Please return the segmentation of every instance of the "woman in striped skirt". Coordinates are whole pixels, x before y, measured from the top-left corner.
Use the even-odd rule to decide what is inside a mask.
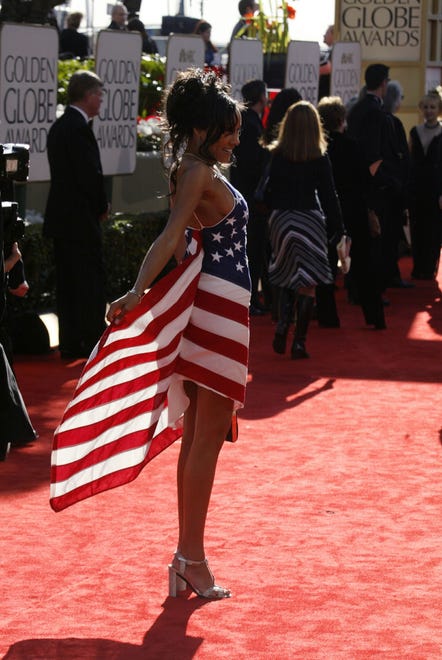
[[[272,253],[269,268],[269,278],[272,284],[282,289],[279,312],[279,318],[272,346],[277,353],[285,353],[289,326],[296,306],[296,322],[291,354],[293,359],[310,357],[305,348],[307,331],[312,312],[316,284],[333,282],[327,254],[329,242],[338,242],[344,231],[340,206],[333,179],[331,167],[326,151],[326,143],[317,111],[311,103],[301,100],[289,108],[280,126],[278,137],[272,148],[272,157],[267,192],[267,202],[272,210],[269,222],[270,241]]]

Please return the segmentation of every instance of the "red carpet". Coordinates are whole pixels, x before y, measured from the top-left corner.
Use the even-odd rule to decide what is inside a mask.
[[[81,363],[64,364],[55,356],[17,360],[16,371],[32,419],[41,436],[33,446],[13,450],[5,463],[0,464],[3,532],[0,541],[2,572],[0,654],[9,660],[218,659],[442,659],[442,465],[441,426],[442,327],[441,292],[434,282],[418,282],[413,290],[388,290],[387,331],[374,331],[364,326],[360,308],[349,305],[341,285],[337,295],[342,327],[335,330],[311,328],[308,345],[312,359],[298,362],[271,353],[272,326],[268,317],[252,319],[251,363],[247,405],[241,415],[239,442],[224,444],[209,515],[207,553],[219,582],[232,588],[233,599],[216,603],[193,597],[173,599],[167,597],[167,565],[176,542],[175,467],[178,445],[173,446],[153,461],[135,482],[55,514],[48,506],[49,451],[52,434],[80,372]],[[409,277],[409,259],[401,263],[404,277]]]

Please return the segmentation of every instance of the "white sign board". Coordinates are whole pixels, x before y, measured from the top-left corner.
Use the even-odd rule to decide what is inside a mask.
[[[50,27],[5,23],[1,26],[0,37],[0,143],[24,143],[30,145],[30,181],[44,181],[50,178],[49,166],[46,153],[47,134],[56,117],[57,94],[58,34],[54,27]]]
[[[340,36],[343,41],[360,42],[362,49],[363,59],[373,61],[419,61],[422,37],[422,19],[421,8],[423,3],[419,0],[342,0],[340,15]]]
[[[286,70],[285,87],[296,88],[304,100],[309,101],[316,106],[318,100],[319,82],[320,52],[320,48],[318,42],[291,41],[288,46]]]
[[[167,47],[166,74],[166,85],[169,85],[175,81],[178,72],[186,70],[190,68],[204,68],[205,53],[204,40],[198,35],[171,34],[168,40]]]
[[[93,121],[93,128],[100,150],[104,175],[128,174],[134,172],[136,165],[137,124],[140,70],[142,47],[141,35],[137,32],[125,32],[113,30],[104,30],[99,33],[97,42],[95,71],[104,84],[104,95],[99,114]]]
[[[229,81],[232,89],[231,93],[232,97],[238,100],[242,100],[241,89],[245,83],[251,80],[263,80],[263,54],[261,41],[257,39],[233,39],[230,44],[229,65]]]
[[[331,63],[331,75],[330,92],[332,96],[339,96],[345,105],[353,98],[358,96],[361,88],[361,47],[359,43],[342,42],[338,42],[333,45]]]

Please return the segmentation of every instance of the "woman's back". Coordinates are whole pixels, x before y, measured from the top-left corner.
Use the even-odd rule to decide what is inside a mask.
[[[315,197],[315,193],[323,164],[324,156],[314,160],[299,162],[291,161],[276,152],[275,152],[272,159],[272,163],[269,184],[270,195],[273,203],[272,206],[280,208],[313,208],[316,206]]]
[[[305,161],[292,161],[275,152],[272,159],[269,182],[268,202],[272,208],[285,209],[310,210],[323,208],[324,211],[328,211],[334,214],[337,201],[329,159],[325,154],[316,159]]]

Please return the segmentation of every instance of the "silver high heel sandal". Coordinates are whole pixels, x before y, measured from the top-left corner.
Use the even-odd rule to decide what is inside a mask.
[[[169,575],[169,596],[176,597],[178,591],[182,591],[186,588],[186,584],[199,596],[211,600],[216,600],[225,598],[229,598],[231,594],[230,590],[215,584],[214,576],[210,570],[207,559],[199,561],[190,560],[185,558],[180,553],[175,553],[175,560],[179,562],[178,568],[173,565],[173,563],[168,565]],[[186,566],[197,565],[206,564],[213,581],[213,585],[203,592],[196,588],[184,575]]]

